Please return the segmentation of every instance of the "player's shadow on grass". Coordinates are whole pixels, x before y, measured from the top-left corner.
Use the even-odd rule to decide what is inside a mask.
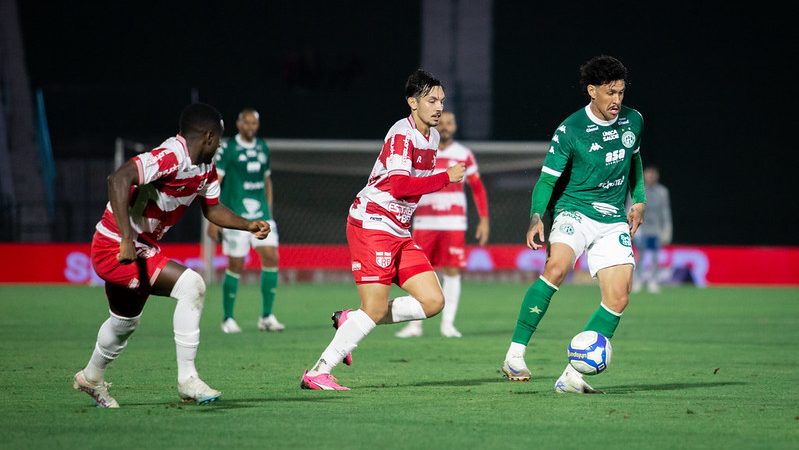
[[[360,388],[395,388],[418,387],[435,387],[472,386],[493,383],[500,383],[504,381],[496,377],[492,377],[490,378],[467,379],[455,380],[444,380],[422,381],[414,383],[398,383],[392,384],[388,383],[360,386]]]
[[[612,394],[624,394],[642,391],[662,391],[681,390],[697,388],[718,387],[746,385],[746,382],[740,382],[730,381],[728,382],[707,382],[685,383],[644,384],[632,385],[625,385],[604,387],[600,387],[605,393]]]

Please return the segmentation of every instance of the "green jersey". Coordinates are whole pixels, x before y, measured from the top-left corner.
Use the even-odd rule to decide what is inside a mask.
[[[254,142],[248,143],[242,140],[239,134],[229,140],[216,152],[215,161],[218,174],[223,177],[222,184],[220,202],[245,219],[254,220],[258,219],[271,220],[271,213],[266,199],[265,184],[265,178],[271,174],[271,162],[270,151],[265,141],[261,138],[256,138]]]
[[[631,174],[631,162],[634,155],[638,158],[643,128],[643,119],[639,112],[631,108],[622,106],[619,114],[614,121],[604,121],[594,116],[588,105],[569,116],[555,131],[541,172],[558,177],[547,209],[553,211],[553,217],[563,211],[577,211],[592,219],[604,223],[626,222],[625,205]]]

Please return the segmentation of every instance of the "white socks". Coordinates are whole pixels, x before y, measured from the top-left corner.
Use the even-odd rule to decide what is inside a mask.
[[[170,295],[177,300],[173,317],[174,338],[176,346],[178,377],[178,382],[182,383],[192,376],[197,376],[197,371],[194,362],[199,344],[200,332],[199,328],[201,315],[204,304],[205,284],[201,276],[191,269],[187,269],[176,282]]]
[[[126,346],[130,335],[134,332],[138,325],[141,315],[131,318],[127,318],[116,315],[109,311],[110,316],[101,326],[98,332],[96,345],[91,357],[87,365],[84,369],[84,375],[89,382],[98,383],[104,381],[104,373],[109,363],[116,359]]]
[[[404,322],[408,321],[425,319],[426,317],[425,313],[420,302],[411,296],[404,296],[402,297],[398,297],[391,301],[389,306],[391,311],[392,323]]]
[[[510,346],[506,355],[506,361],[514,357],[524,357],[526,350],[527,346],[516,342],[511,342]]]
[[[354,350],[359,342],[375,328],[376,324],[366,313],[359,309],[349,313],[347,320],[338,328],[332,341],[324,351],[316,364],[307,374],[311,376],[315,376],[321,373],[331,373],[332,369],[338,365],[344,358],[348,354]]]
[[[461,293],[461,276],[457,275],[453,276],[443,275],[443,284],[442,288],[445,300],[445,304],[442,313],[442,324],[453,324],[456,315]]]

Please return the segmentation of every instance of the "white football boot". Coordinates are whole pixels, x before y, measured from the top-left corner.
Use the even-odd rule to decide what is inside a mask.
[[[229,334],[241,333],[242,331],[236,321],[232,318],[228,318],[221,324],[221,328],[224,333]]]
[[[446,323],[442,322],[440,328],[441,336],[449,338],[459,338],[463,335],[456,329],[452,323]]]
[[[261,331],[279,332],[284,330],[285,326],[277,320],[274,314],[270,314],[269,316],[259,318],[258,323],[258,329]]]
[[[510,381],[530,381],[531,377],[531,373],[527,366],[523,355],[512,355],[514,356],[507,357],[502,366],[501,370],[505,376]]]
[[[422,326],[422,322],[418,320],[414,320],[409,322],[408,324],[395,334],[395,337],[402,338],[421,337],[423,334]]]
[[[189,377],[189,379],[182,383],[178,383],[177,387],[180,398],[184,402],[190,402],[194,401],[198,404],[205,404],[216,401],[221,396],[221,392],[211,388],[204,382],[196,376]]]
[[[75,374],[73,382],[73,388],[86,393],[94,400],[97,407],[104,408],[119,408],[118,402],[109,394],[108,389],[111,385],[111,384],[104,381],[96,384],[88,381],[85,377],[83,369]]]
[[[604,392],[594,389],[584,381],[582,374],[575,369],[568,363],[562,375],[557,380],[554,387],[556,393],[567,393],[590,394],[600,394]]]

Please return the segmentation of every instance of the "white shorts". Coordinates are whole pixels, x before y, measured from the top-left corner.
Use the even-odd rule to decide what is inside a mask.
[[[257,239],[253,234],[247,231],[227,229],[222,229],[222,249],[225,256],[237,258],[243,258],[249,253],[250,248],[263,247],[278,247],[279,238],[276,224],[274,220],[268,220],[271,230],[268,236],[262,240]]]
[[[549,238],[549,243],[563,243],[572,248],[575,254],[575,260],[572,264],[586,251],[589,270],[592,277],[596,277],[597,272],[601,269],[617,265],[628,264],[635,266],[635,260],[631,244],[628,224],[623,222],[619,223],[607,224],[593,220],[578,212],[568,211],[563,211],[555,217]]]

